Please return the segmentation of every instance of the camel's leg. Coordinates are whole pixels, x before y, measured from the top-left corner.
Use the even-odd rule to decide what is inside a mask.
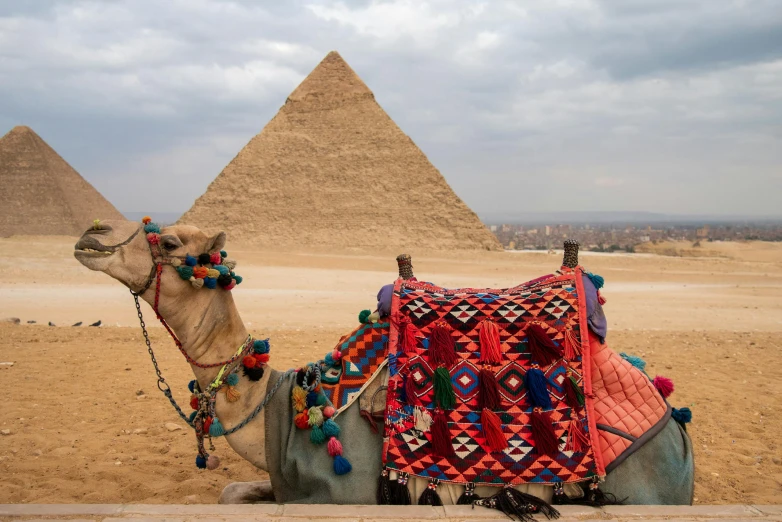
[[[218,501],[219,504],[245,504],[269,502],[274,502],[275,500],[270,481],[257,481],[255,482],[236,482],[230,484],[223,489]]]

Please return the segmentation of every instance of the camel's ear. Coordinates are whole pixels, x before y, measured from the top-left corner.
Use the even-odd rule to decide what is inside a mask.
[[[212,253],[214,252],[218,252],[224,249],[227,237],[225,233],[221,231],[207,241],[207,247],[206,252]]]

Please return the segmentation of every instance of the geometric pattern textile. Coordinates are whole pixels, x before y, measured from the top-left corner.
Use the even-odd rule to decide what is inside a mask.
[[[472,483],[483,485],[553,484],[585,481],[606,474],[593,453],[598,441],[594,419],[586,306],[583,296],[582,269],[562,267],[559,272],[509,289],[445,289],[425,282],[397,279],[392,302],[388,354],[390,365],[384,428],[383,463],[388,469],[426,478],[461,484]],[[532,323],[539,324],[558,348],[564,346],[566,332],[579,348],[569,361],[562,357],[539,369],[545,374],[552,409],[545,411],[552,424],[559,443],[557,452],[547,455],[536,449],[529,422],[533,410],[526,384],[526,374],[533,367],[525,329]],[[435,409],[434,366],[428,361],[433,327],[444,322],[453,338],[457,361],[448,367],[456,405],[448,410]],[[495,411],[508,447],[492,452],[483,434],[479,404],[479,370],[489,368],[496,378],[501,404]],[[448,432],[454,451],[449,457],[436,454],[433,449],[431,428],[416,423],[423,411],[433,418],[438,412],[446,415]],[[489,318],[499,329],[502,362],[488,366],[480,362],[480,324]],[[565,401],[565,382],[570,372],[585,395],[585,406],[572,408]],[[570,424],[578,423],[588,442],[577,452],[566,449]],[[414,349],[403,350],[399,327],[408,320],[415,327],[416,341]]]

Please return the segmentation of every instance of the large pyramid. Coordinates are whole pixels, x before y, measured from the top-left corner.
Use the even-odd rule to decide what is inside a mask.
[[[269,245],[347,247],[418,247],[438,249],[501,249],[500,244],[474,213],[453,191],[439,172],[406,134],[396,125],[375,100],[374,95],[337,52],[331,52],[290,95],[275,117],[239,153],[224,169],[179,221],[211,231],[225,229],[233,240]]]
[[[0,139],[0,237],[15,235],[81,235],[92,223],[93,219],[124,219],[121,213],[85,180],[32,130],[24,126],[17,126]]]

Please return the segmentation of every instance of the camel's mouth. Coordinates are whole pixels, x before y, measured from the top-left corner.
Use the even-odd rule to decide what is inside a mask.
[[[85,235],[77,242],[74,248],[75,250],[74,255],[78,256],[93,257],[109,257],[116,251],[116,247],[108,246],[104,245],[90,235]]]

